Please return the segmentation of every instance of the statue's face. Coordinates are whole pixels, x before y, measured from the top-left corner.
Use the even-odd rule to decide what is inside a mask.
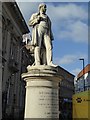
[[[46,6],[42,6],[40,10],[43,12],[41,13],[46,13]]]

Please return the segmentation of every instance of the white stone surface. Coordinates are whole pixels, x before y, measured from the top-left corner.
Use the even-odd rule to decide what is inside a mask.
[[[58,84],[59,82],[62,78],[57,74],[58,72],[56,68],[48,66],[44,66],[40,65],[40,66],[36,67],[38,66],[28,66],[28,72],[23,74],[22,75],[22,76],[26,82],[27,83],[26,86],[26,95],[25,112],[25,118],[59,118],[59,107],[58,90]]]
[[[28,87],[27,86],[26,95],[26,105],[25,114],[25,118],[53,118],[51,117],[56,118],[58,118],[58,105],[59,107],[58,102],[58,89],[51,88],[50,86],[50,89],[48,85],[48,87],[43,86],[45,87],[41,86],[42,83],[44,85],[45,82],[41,81],[39,81],[40,85],[36,86],[36,82],[34,80],[33,85],[32,87],[32,85]],[[35,82],[35,87],[34,85]],[[51,87],[51,82],[50,85]]]
[[[52,61],[52,41],[54,38],[53,39],[53,34],[51,28],[51,21],[47,14],[46,13],[46,8],[47,10],[46,6],[47,8],[46,4],[42,3],[44,4],[40,4],[39,7],[39,11],[36,13],[32,14],[32,16],[30,18],[29,22],[29,26],[33,28],[32,31],[32,40],[31,42],[32,46],[35,46],[34,55],[35,61],[35,65],[41,65],[42,63],[42,65],[46,64],[44,65],[57,66],[53,64]]]

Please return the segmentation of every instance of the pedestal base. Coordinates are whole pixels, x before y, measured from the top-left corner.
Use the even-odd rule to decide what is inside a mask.
[[[50,66],[39,65],[41,66],[30,66],[26,69],[28,69],[28,72],[27,73],[23,73],[22,76],[26,82],[26,95],[25,112],[25,118],[59,118],[59,107],[58,90],[58,83],[60,82],[61,78],[58,74],[57,70],[58,69]]]

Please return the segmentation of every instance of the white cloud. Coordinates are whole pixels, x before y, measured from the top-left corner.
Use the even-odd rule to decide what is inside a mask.
[[[88,55],[84,54],[72,54],[74,55],[70,54],[72,55],[65,55],[61,58],[55,58],[54,60],[55,64],[64,65],[72,64],[73,63],[77,61],[78,60],[80,59],[78,58],[82,58],[87,59],[88,57]]]
[[[70,72],[76,76],[78,75],[81,70],[80,68],[77,68],[73,70]]]
[[[58,64],[62,65],[65,64],[69,64],[73,62],[76,58],[76,56],[72,55],[66,55],[61,58],[62,59],[56,58],[57,65]]]
[[[62,3],[60,4],[57,6],[56,6],[53,4],[47,4],[48,10],[47,8],[47,12],[51,19],[56,21],[57,23],[57,21],[60,22],[60,20],[77,19],[82,20],[87,19],[88,14],[85,8],[83,8],[83,6],[78,5],[74,3],[72,3],[64,4],[64,2],[60,2]],[[18,5],[19,5],[22,12],[23,12],[24,16],[28,16],[27,15],[30,17],[33,12],[37,12],[39,2],[33,2],[35,1],[31,2],[27,1],[29,2],[19,2]]]
[[[65,4],[64,1],[65,0],[62,0],[62,2],[60,4],[56,5],[52,3],[47,4],[47,13],[49,16],[52,22],[52,27],[55,40],[55,41],[58,40],[65,40],[83,43],[87,43],[88,39],[88,26],[86,22],[88,21],[88,8],[84,7],[84,4],[72,3]],[[23,1],[19,0],[21,1],[19,4],[20,7],[26,21],[28,22],[29,19],[32,14],[38,11],[38,6],[39,2],[45,2],[45,1],[45,0],[42,0],[38,2],[38,0],[34,1],[36,0],[22,0]],[[87,59],[87,55],[86,54],[78,53],[73,54],[65,55],[61,58],[56,58],[54,59],[54,63],[60,65],[60,66],[69,65],[73,65],[79,58],[84,57],[82,58]],[[72,69],[72,73],[77,74],[80,70],[81,69],[77,68],[73,70]],[[76,0],[69,0],[69,2],[73,1],[74,2]],[[51,0],[55,2],[58,0]],[[60,1],[61,0],[57,1],[60,2]],[[80,51],[79,50],[75,50],[78,51]],[[46,0],[47,3],[48,1]],[[79,49],[82,50],[81,48]],[[85,0],[81,0],[83,1]],[[22,2],[24,1],[24,3]],[[49,2],[51,2],[50,0]],[[58,45],[58,41],[57,42]],[[58,49],[57,47],[56,49]],[[78,1],[79,3],[79,0]],[[86,3],[86,0],[85,1]]]
[[[89,0],[48,0],[50,1],[46,0],[17,0],[15,1],[22,2],[43,2],[41,1],[46,2],[89,2]]]
[[[52,28],[54,36],[55,39],[60,40],[69,40],[69,41],[71,40],[75,42],[82,42],[87,43],[88,39],[88,27],[86,23],[83,21],[87,21],[88,17],[88,11],[82,6],[84,5],[80,5],[73,3],[67,3],[69,4],[62,3],[57,6],[54,5],[56,4],[51,3],[53,4],[47,4],[47,13],[49,16],[52,22]],[[21,2],[19,3],[18,3],[22,12],[27,23],[29,19],[32,14],[38,11],[38,8],[39,2]]]
[[[88,55],[84,54],[77,53],[75,54],[64,55],[62,58],[54,58],[54,63],[61,66],[66,69],[70,71],[68,72],[70,72],[76,76],[78,75],[81,70],[81,67],[80,69],[78,65],[79,61],[79,58],[84,58],[85,61],[87,61],[88,57]],[[75,69],[74,70],[74,68],[75,68]]]
[[[15,0],[18,2],[44,2],[48,0],[46,0]]]
[[[82,20],[87,19],[88,14],[85,9],[81,6],[74,3],[70,3],[66,4],[62,3],[57,6],[55,6],[52,4],[53,5],[48,5],[48,12],[51,17],[57,20],[58,19],[59,20],[76,19]]]
[[[88,26],[86,22],[88,21],[88,10],[83,7],[82,5],[78,5],[73,3],[68,3],[70,4],[62,4],[57,6],[53,6],[53,5],[48,6],[48,13],[52,21],[53,26],[54,36],[57,38],[55,39],[64,40],[71,40],[75,42],[82,42],[87,43],[88,39]],[[54,35],[57,34],[57,36]]]
[[[59,37],[62,41],[64,39],[67,40],[67,39],[77,42],[82,42],[87,43],[88,41],[88,28],[87,24],[84,23],[80,21],[77,21],[71,24],[67,24],[66,28],[60,32]]]
[[[69,4],[62,3],[57,6],[55,6],[55,4],[51,3],[53,4],[47,4],[47,13],[49,16],[52,22],[52,26],[54,37],[55,39],[62,40],[69,40],[69,41],[71,40],[75,42],[82,42],[87,43],[88,39],[88,25],[83,21],[87,21],[88,19],[88,11],[82,6],[84,5],[80,5],[73,3],[67,3]],[[29,19],[32,14],[38,11],[38,8],[39,2],[21,2],[19,3],[18,3],[22,12],[27,23]]]

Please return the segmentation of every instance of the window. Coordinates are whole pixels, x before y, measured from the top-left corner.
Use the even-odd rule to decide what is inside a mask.
[[[19,54],[18,46],[17,42],[15,38],[11,38],[11,42],[10,51],[10,55],[11,59],[15,59],[16,62],[18,62],[18,52]]]
[[[2,30],[2,48],[4,54],[6,51],[7,39],[7,32],[5,23],[3,23]]]

